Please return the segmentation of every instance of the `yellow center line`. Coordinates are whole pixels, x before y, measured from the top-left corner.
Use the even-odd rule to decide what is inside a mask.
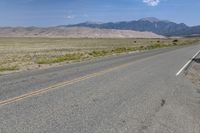
[[[28,98],[41,94],[45,93],[46,92],[58,89],[62,87],[63,87],[74,84],[78,82],[93,78],[99,76],[103,75],[110,72],[118,69],[121,68],[125,67],[133,63],[134,62],[130,62],[130,63],[125,64],[115,67],[105,70],[91,74],[71,80],[63,82],[50,86],[46,88],[42,88],[38,90],[30,92],[31,93],[28,93],[12,98],[0,101],[0,106],[1,106],[17,102],[25,99]]]

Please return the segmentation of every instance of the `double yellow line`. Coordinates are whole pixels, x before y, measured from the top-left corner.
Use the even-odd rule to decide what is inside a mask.
[[[42,88],[38,90],[30,92],[31,93],[28,93],[12,98],[5,100],[0,101],[0,106],[1,106],[17,102],[25,99],[28,98],[44,93],[50,91],[58,89],[62,87],[63,87],[74,84],[78,82],[93,78],[94,77],[95,77],[106,74],[107,73],[118,69],[121,68],[125,67],[133,63],[134,62],[130,62],[130,63],[125,64],[115,67],[105,70],[91,74],[71,80],[59,83],[52,86],[50,86],[46,88]]]

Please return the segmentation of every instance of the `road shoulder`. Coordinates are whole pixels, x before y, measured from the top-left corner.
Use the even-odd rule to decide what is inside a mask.
[[[193,81],[191,82],[193,83],[199,87],[200,87],[200,56],[196,57],[198,58],[193,59],[193,62],[190,67],[186,72],[186,76],[189,80]]]

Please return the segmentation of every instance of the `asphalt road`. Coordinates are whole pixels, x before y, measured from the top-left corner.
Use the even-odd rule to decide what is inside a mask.
[[[104,58],[96,60],[73,64],[42,70],[37,70],[4,75],[0,76],[0,132],[3,133],[200,133],[200,90],[182,75],[176,76],[176,74],[181,68],[199,49],[200,45],[194,45],[188,47],[159,49],[141,53],[137,53],[111,57]]]

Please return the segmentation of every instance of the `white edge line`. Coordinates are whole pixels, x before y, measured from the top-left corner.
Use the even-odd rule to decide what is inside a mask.
[[[176,76],[180,75],[182,71],[186,68],[187,68],[187,67],[193,60],[194,58],[195,60],[196,56],[200,53],[200,49],[186,64],[176,73]]]

